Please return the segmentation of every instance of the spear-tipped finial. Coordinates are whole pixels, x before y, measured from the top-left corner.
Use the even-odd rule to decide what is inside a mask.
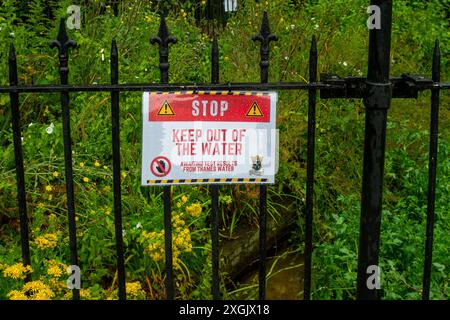
[[[111,83],[113,84],[117,84],[118,82],[118,68],[119,70],[118,63],[118,53],[116,41],[117,40],[113,39],[111,44],[110,61]]]
[[[9,61],[14,61],[16,60],[16,56],[14,44],[13,40],[11,40],[10,43],[9,57]]]
[[[261,44],[260,49],[261,58],[260,62],[261,72],[261,82],[265,83],[268,82],[268,77],[269,55],[269,45],[271,41],[278,41],[278,37],[274,34],[271,33],[267,11],[264,11],[260,32],[260,33],[253,36],[252,39],[254,41],[260,41]]]
[[[211,81],[214,85],[219,83],[219,50],[217,36],[214,36],[213,43],[212,42],[211,61]]]
[[[18,83],[17,67],[16,54],[13,40],[11,40],[8,61],[9,59],[9,75],[10,85],[17,85]]]
[[[310,52],[313,53],[317,53],[317,47],[316,36],[314,35],[312,36],[311,45]]]
[[[110,51],[111,60],[113,60],[113,61],[117,59],[118,55],[118,51],[116,41],[116,39],[114,38],[111,43],[111,53]]]
[[[440,53],[439,42],[436,38],[433,54],[433,58],[432,73],[432,80],[435,82],[439,82],[440,80]]]
[[[263,42],[267,41],[268,44],[271,41],[277,41],[278,37],[274,34],[271,33],[268,16],[267,11],[264,11],[262,22],[261,24],[260,33],[253,36],[252,39],[254,41],[258,41]]]
[[[309,60],[309,82],[313,82],[317,81],[317,59],[318,61],[317,49],[316,38],[314,34],[311,41],[310,55]]]
[[[69,57],[68,50],[70,47],[75,48],[77,45],[75,41],[70,39],[67,34],[65,24],[65,19],[61,17],[60,24],[57,39],[50,41],[50,48],[58,48],[59,54],[59,61],[60,63],[59,70],[62,84],[67,84],[68,70],[68,61]]]
[[[74,40],[69,39],[69,38],[66,31],[65,23],[65,19],[61,17],[60,22],[59,30],[58,32],[57,39],[50,42],[50,47],[52,48],[57,47],[60,53],[60,55],[65,55],[69,54],[67,49],[71,47],[75,48],[77,44]]]
[[[165,17],[164,15],[161,15],[160,21],[160,25],[158,33],[158,36],[152,36],[150,40],[151,44],[155,44],[156,43],[160,45],[161,46],[168,46],[169,43],[175,44],[178,42],[177,41],[176,37],[170,36],[168,30],[166,22]]]
[[[161,83],[168,83],[168,71],[169,67],[168,58],[169,51],[168,48],[170,43],[175,44],[177,43],[177,39],[169,34],[164,15],[161,15],[159,31],[158,32],[158,36],[151,37],[150,42],[152,44],[159,44],[159,55],[160,65],[159,65],[161,76]]]

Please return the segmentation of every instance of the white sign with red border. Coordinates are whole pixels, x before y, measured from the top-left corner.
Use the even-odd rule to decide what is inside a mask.
[[[142,162],[141,185],[205,184],[211,183],[222,184],[234,184],[241,183],[264,184],[274,183],[275,175],[278,168],[278,137],[276,127],[276,112],[277,94],[273,92],[230,92],[168,92],[154,93],[144,92],[143,99]]]

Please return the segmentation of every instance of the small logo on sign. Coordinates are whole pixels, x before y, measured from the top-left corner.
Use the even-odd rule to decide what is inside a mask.
[[[175,114],[171,106],[170,105],[166,99],[165,101],[160,109],[157,114],[157,115],[162,116],[171,116],[175,115]]]
[[[163,177],[167,175],[170,172],[171,168],[171,164],[168,158],[161,156],[159,156],[152,160],[150,167],[150,169],[153,174],[154,175],[158,177]]]
[[[246,114],[246,116],[251,117],[261,117],[263,116],[263,112],[262,114],[261,110],[256,101],[254,101],[250,107]]]
[[[263,175],[264,171],[263,172],[262,165],[263,157],[258,155],[251,157],[252,163],[252,168],[249,172],[250,175],[254,175],[259,176]]]

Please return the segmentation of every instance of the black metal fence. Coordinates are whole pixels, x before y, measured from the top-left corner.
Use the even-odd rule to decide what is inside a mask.
[[[11,41],[9,57],[9,86],[0,86],[0,94],[10,93],[13,135],[18,194],[18,209],[19,213],[23,264],[30,265],[29,232],[20,123],[19,97],[21,93],[48,93],[59,92],[61,97],[67,203],[71,264],[78,265],[75,211],[75,199],[72,166],[72,152],[70,122],[70,92],[110,92],[111,96],[115,239],[116,243],[119,299],[126,299],[124,256],[122,226],[120,164],[120,144],[119,94],[124,91],[207,91],[248,90],[252,91],[281,90],[308,90],[307,176],[306,185],[304,299],[309,300],[311,295],[311,273],[314,171],[315,125],[316,98],[319,90],[321,99],[340,98],[363,98],[366,109],[365,132],[357,288],[357,299],[378,299],[380,291],[367,287],[367,267],[378,264],[382,195],[387,113],[392,98],[417,98],[418,91],[431,90],[431,109],[428,201],[422,298],[429,299],[430,280],[432,256],[438,129],[439,91],[450,89],[450,83],[440,83],[440,55],[437,40],[432,59],[432,79],[414,75],[403,75],[399,77],[389,77],[392,0],[373,0],[372,4],[381,7],[381,28],[369,30],[369,60],[367,77],[351,77],[341,78],[335,75],[322,75],[321,81],[317,81],[317,51],[315,37],[311,42],[309,65],[309,82],[293,82],[269,83],[269,53],[270,43],[279,39],[271,33],[267,13],[264,13],[260,32],[251,39],[260,42],[260,83],[235,83],[219,84],[219,54],[218,39],[214,38],[211,54],[211,84],[169,84],[169,44],[175,44],[177,39],[169,35],[164,17],[161,17],[159,33],[150,42],[159,46],[161,84],[119,84],[118,61],[118,51],[114,39],[111,46],[111,83],[98,85],[68,85],[69,48],[77,46],[75,42],[69,38],[66,32],[64,19],[61,20],[58,37],[49,44],[59,50],[60,85],[43,85],[19,86],[15,49]],[[219,277],[219,185],[211,185],[210,189],[212,208],[211,230],[212,246],[212,297],[220,300]],[[173,280],[171,207],[171,187],[166,185],[163,189],[164,210],[166,293],[168,299],[175,299]],[[260,249],[259,266],[259,299],[265,299],[266,275],[266,219],[267,185],[261,185],[259,199],[259,245]],[[73,288],[73,299],[79,299],[79,290]]]

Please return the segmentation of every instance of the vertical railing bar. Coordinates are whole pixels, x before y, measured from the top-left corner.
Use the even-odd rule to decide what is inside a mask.
[[[11,92],[10,95],[12,118],[12,124],[16,172],[17,190],[18,192],[17,197],[19,213],[22,254],[22,263],[26,266],[30,265],[29,233],[26,199],[24,170],[21,134],[20,125],[19,92]],[[13,42],[12,40],[10,44],[9,61],[9,80],[11,86],[17,86],[18,84],[17,63],[15,50]],[[31,280],[28,276],[26,280]]]
[[[439,106],[439,87],[432,88],[431,95],[430,139],[429,146],[429,162],[428,185],[428,197],[427,210],[426,233],[425,252],[424,261],[423,281],[422,300],[429,300],[430,292],[430,283],[432,260],[434,223],[435,217],[435,202],[436,180],[436,176],[438,144],[438,128]],[[438,40],[436,40],[433,54],[432,73],[432,80],[436,83],[440,83],[440,53]]]
[[[214,300],[220,300],[219,275],[219,186],[213,183],[210,187],[212,206],[211,232],[212,248],[212,295]],[[219,84],[219,54],[218,41],[216,35],[214,37],[211,54],[211,80],[212,84]]]
[[[172,219],[171,210],[171,186],[163,186],[163,195],[164,217],[164,231],[165,245],[165,257],[166,279],[165,283],[166,287],[166,296],[167,300],[174,300],[173,270],[173,265],[172,242],[172,226],[171,217]]]
[[[392,17],[392,0],[372,0],[371,4],[380,7],[381,28],[374,28],[369,31],[369,53],[367,82],[366,80],[367,91],[364,101],[366,111],[363,166],[360,229],[358,260],[357,287],[357,299],[372,300],[379,299],[379,286],[370,285],[369,279],[374,273],[378,282],[380,278],[379,269],[379,253],[381,226],[382,200],[385,151],[387,114],[392,95],[392,85],[389,81],[389,73]]]
[[[308,93],[308,125],[307,148],[307,166],[306,199],[305,230],[305,246],[304,269],[304,300],[310,300],[311,286],[311,275],[312,255],[313,211],[314,173],[315,141],[316,111],[316,89],[310,89]],[[311,43],[309,63],[309,81],[312,83],[317,81],[317,49],[315,36],[313,36]]]
[[[74,196],[73,170],[72,165],[72,150],[70,126],[70,118],[69,95],[69,91],[61,91],[61,98],[63,133],[65,168],[66,189],[68,212],[69,236],[71,264],[78,267],[76,228],[75,201]],[[57,47],[59,51],[59,64],[60,81],[62,85],[68,85],[68,74],[69,70],[68,65],[68,61],[69,57],[68,52],[68,48],[77,46],[76,45],[75,41],[69,39],[65,27],[65,21],[62,17],[60,21],[59,34],[58,32],[57,40],[53,40],[50,44],[51,47]],[[72,291],[74,300],[79,300],[79,289],[75,287]]]
[[[163,186],[163,192],[164,218],[165,253],[166,281],[165,280],[166,288],[166,294],[167,300],[174,300],[173,270],[172,238],[171,205],[171,186]],[[168,69],[169,69],[168,54],[168,47],[169,43],[175,44],[177,42],[176,38],[169,35],[164,14],[161,15],[160,27],[157,36],[150,39],[151,44],[159,44],[159,64],[161,79],[161,83],[166,84],[169,82]]]
[[[259,300],[265,300],[266,296],[266,260],[267,246],[266,242],[267,234],[266,230],[267,222],[266,212],[267,206],[267,185],[261,185],[260,187],[259,212],[260,210],[259,223],[260,227],[259,240],[260,251],[259,272]]]
[[[266,234],[267,216],[266,218],[267,210],[267,185],[260,185],[259,213],[259,223],[260,227],[259,234],[259,245],[260,249],[259,268],[259,300],[265,300],[266,296],[266,255],[267,251],[266,240],[267,236]],[[252,37],[252,41],[260,41],[260,83],[268,83],[269,75],[268,71],[269,65],[269,45],[271,41],[276,41],[278,40],[277,36],[271,33],[269,23],[267,12],[264,11],[260,32],[260,33]]]
[[[121,177],[120,154],[120,135],[119,90],[111,90],[111,108],[112,140],[113,164],[113,182],[114,204],[114,220],[116,244],[118,282],[118,294],[119,300],[126,300],[126,290],[125,277],[124,256],[122,222],[121,199]],[[111,47],[110,64],[111,80],[111,84],[118,84],[119,75],[118,56],[118,52],[115,39],[113,39]]]

